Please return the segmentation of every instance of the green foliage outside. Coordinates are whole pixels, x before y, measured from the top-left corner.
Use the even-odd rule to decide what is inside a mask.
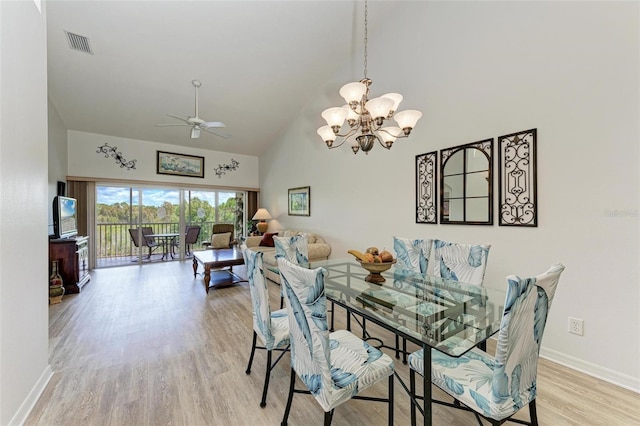
[[[138,255],[138,250],[132,243],[129,233],[129,228],[137,228],[139,209],[137,205],[132,206],[125,202],[109,204],[97,203],[96,208],[98,257],[127,256]],[[236,198],[231,198],[218,206],[218,217],[216,221],[216,208],[207,201],[197,198],[193,198],[185,213],[185,220],[187,224],[201,226],[199,242],[210,239],[212,224],[217,223],[234,223],[236,207]],[[142,206],[142,226],[152,226],[154,233],[179,233],[179,205],[166,202],[159,206]]]

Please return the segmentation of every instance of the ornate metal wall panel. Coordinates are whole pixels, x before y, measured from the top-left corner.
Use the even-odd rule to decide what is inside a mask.
[[[419,155],[416,156],[416,223],[437,224],[437,187],[436,183],[437,177],[436,169],[437,159],[437,151]]]
[[[499,137],[499,226],[523,226],[536,227],[538,218],[537,211],[537,183],[536,160],[537,149],[536,145],[537,135],[537,128]]]

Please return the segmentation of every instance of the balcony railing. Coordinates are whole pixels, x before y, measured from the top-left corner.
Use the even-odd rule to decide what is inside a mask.
[[[123,264],[128,262],[133,258],[137,258],[139,254],[139,249],[134,245],[129,233],[129,229],[138,229],[137,225],[133,226],[127,223],[112,223],[108,224],[98,224],[96,227],[96,243],[95,245],[98,267],[108,264],[118,264],[121,259]],[[143,227],[151,227],[156,234],[169,233],[180,233],[180,228],[178,223],[168,223],[152,222],[142,224]],[[202,226],[197,242],[192,247],[200,247],[203,241],[211,240],[211,233],[213,222],[203,222],[192,225]],[[143,257],[147,254],[147,248],[143,246]]]

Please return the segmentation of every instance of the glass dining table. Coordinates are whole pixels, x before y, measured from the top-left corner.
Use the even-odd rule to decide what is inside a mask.
[[[432,425],[431,394],[431,349],[435,349],[454,357],[460,356],[487,339],[499,330],[506,290],[494,289],[431,276],[393,267],[381,274],[385,280],[378,284],[364,281],[369,273],[354,258],[312,262],[310,268],[322,267],[328,271],[325,277],[325,293],[329,301],[346,309],[348,313],[372,322],[395,334],[397,347],[398,337],[414,343],[424,349],[424,378],[423,382],[424,408],[424,425]],[[396,376],[405,390],[410,391],[396,373]],[[351,315],[347,315],[347,328],[350,328]],[[371,339],[381,342],[380,338],[371,335]]]

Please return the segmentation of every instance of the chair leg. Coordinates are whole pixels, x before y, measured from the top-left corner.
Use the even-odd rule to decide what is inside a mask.
[[[403,364],[405,364],[406,365],[408,361],[407,360],[407,341],[404,337],[403,339]]]
[[[399,353],[400,338],[398,334],[395,334],[395,358],[398,359],[400,358]]]
[[[389,375],[389,381],[388,390],[389,394],[388,396],[389,400],[388,405],[389,403],[388,412],[388,424],[389,426],[393,426],[394,424],[394,374]]]
[[[265,377],[262,398],[260,405],[261,408],[264,408],[266,405],[266,400],[270,377],[272,357],[272,351],[268,349],[267,354],[267,361]]]
[[[324,415],[324,426],[330,426],[332,422],[332,418],[333,416],[334,410],[330,410],[329,412],[325,412]]]
[[[251,352],[247,368],[245,372],[247,373],[245,374],[250,374],[251,372],[251,368],[255,352],[257,340],[257,334],[254,330],[253,335],[253,339]]]
[[[529,403],[529,407],[531,424],[533,426],[538,426],[537,415],[537,411],[536,406],[535,399]]]
[[[290,382],[289,393],[286,407],[283,419],[281,423],[281,426],[287,426],[288,418],[290,411],[291,406],[294,392],[294,388],[296,375],[295,371],[292,367],[291,370],[291,378]]]
[[[412,397],[415,398],[416,394],[416,384],[415,371],[412,369],[410,369],[410,392]],[[414,400],[415,399],[411,399],[411,426],[416,426],[416,406]]]

